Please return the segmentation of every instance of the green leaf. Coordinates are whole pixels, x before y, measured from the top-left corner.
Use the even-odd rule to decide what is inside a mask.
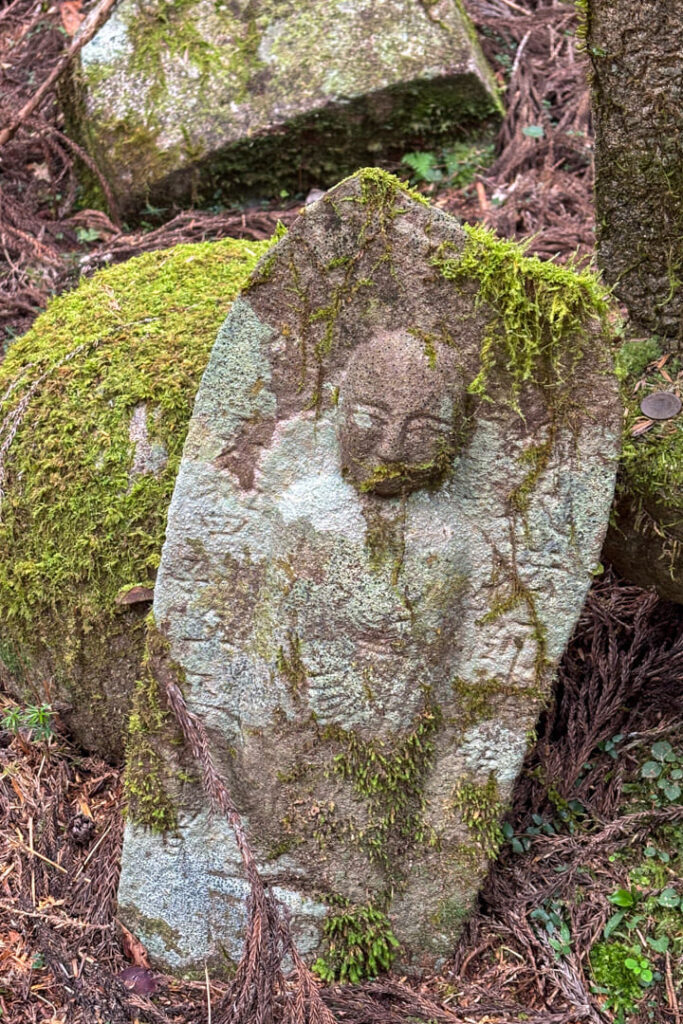
[[[654,744],[651,749],[652,756],[659,761],[665,761],[667,757],[672,751],[672,747],[670,743],[666,741],[661,741]]]
[[[541,125],[532,125],[534,124],[525,126],[522,130],[522,132],[525,136],[533,138],[540,139],[544,137],[544,127]]]
[[[664,793],[670,801],[677,801],[681,793],[681,786],[676,783],[668,783],[662,787]]]
[[[647,761],[641,768],[640,774],[642,778],[649,778],[653,779],[658,777],[662,770],[662,766],[655,761]]]
[[[671,908],[675,908],[679,906],[680,902],[680,898],[677,892],[672,888],[665,888],[660,894],[657,901],[660,906]]]
[[[639,967],[638,962],[633,958],[629,957],[624,960],[624,966],[628,968],[629,970],[634,971],[639,971]]]
[[[436,182],[442,180],[442,173],[437,167],[437,159],[434,153],[428,152],[405,153],[401,162],[413,169],[416,179],[428,182]]]
[[[625,911],[618,911],[609,918],[605,926],[603,933],[603,938],[608,939],[622,921],[625,915]]]
[[[623,889],[616,890],[616,892],[609,896],[609,901],[618,906],[627,907],[632,907],[635,903],[634,895],[630,891]]]
[[[647,941],[652,949],[659,953],[665,953],[669,946],[670,940],[666,935],[659,938],[654,938],[648,937]]]
[[[640,982],[644,984],[648,984],[652,981],[653,977],[653,972],[648,968],[644,968],[640,970],[639,978]]]

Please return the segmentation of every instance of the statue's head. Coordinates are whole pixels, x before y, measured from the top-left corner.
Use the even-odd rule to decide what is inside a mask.
[[[378,332],[354,350],[340,394],[342,417],[340,436],[343,473],[359,490],[385,496],[408,492],[426,486],[438,484],[446,474],[462,441],[466,389],[456,350],[442,343],[431,344],[405,331]]]

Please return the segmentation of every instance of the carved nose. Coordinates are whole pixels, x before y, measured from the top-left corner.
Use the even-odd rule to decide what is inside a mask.
[[[388,424],[383,432],[382,437],[377,447],[377,455],[383,462],[390,463],[402,461],[403,451],[403,437],[402,424]]]

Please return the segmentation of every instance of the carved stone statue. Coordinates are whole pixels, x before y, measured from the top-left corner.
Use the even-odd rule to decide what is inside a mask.
[[[383,172],[365,171],[341,184],[305,213],[261,264],[220,331],[197,398],[174,495],[154,601],[154,618],[191,709],[205,720],[217,758],[258,852],[262,873],[289,907],[301,950],[325,957],[325,922],[335,907],[373,907],[398,937],[404,963],[427,963],[449,952],[500,837],[499,819],[597,561],[612,496],[620,413],[600,334],[588,321],[580,336],[563,339],[552,364],[543,354],[521,382],[514,377],[498,309],[479,300],[478,280],[451,279],[470,243],[458,222],[421,202]],[[175,746],[160,733],[149,738],[166,766],[160,786],[177,811],[177,827],[163,838],[147,831],[133,803],[124,845],[119,911],[160,963],[179,971],[240,956],[246,886],[229,828],[209,815],[204,797]],[[533,290],[536,264],[515,255],[515,265]]]

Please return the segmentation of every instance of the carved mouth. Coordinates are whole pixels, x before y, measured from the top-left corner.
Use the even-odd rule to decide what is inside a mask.
[[[403,463],[391,463],[383,464],[374,468],[370,474],[360,481],[359,488],[362,492],[370,492],[383,496],[392,496],[417,489],[433,481],[440,476],[440,471],[434,462],[423,464],[411,465]]]

